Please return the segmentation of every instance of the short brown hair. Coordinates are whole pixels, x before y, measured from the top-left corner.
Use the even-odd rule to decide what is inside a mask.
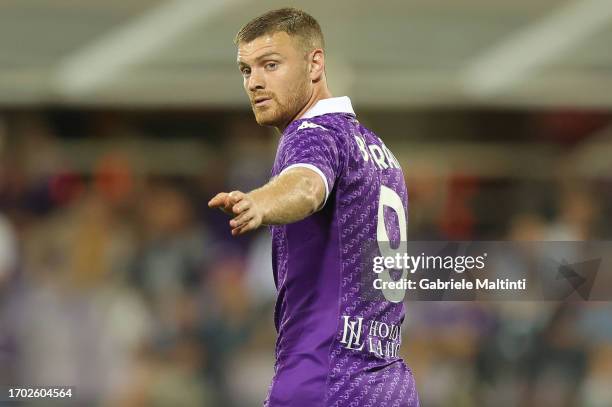
[[[257,38],[267,34],[273,34],[279,32],[285,32],[289,35],[299,37],[305,50],[309,51],[315,48],[324,48],[324,38],[319,23],[312,16],[301,10],[293,8],[283,8],[270,11],[251,20],[240,29],[233,42],[237,45],[242,42],[250,42]]]

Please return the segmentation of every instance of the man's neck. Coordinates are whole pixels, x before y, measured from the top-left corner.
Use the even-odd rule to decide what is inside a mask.
[[[332,95],[328,88],[325,86],[320,91],[316,90],[314,91],[308,101],[300,111],[288,122],[284,126],[276,127],[281,135],[287,127],[294,121],[299,119],[309,110],[320,100],[330,98],[332,97]]]

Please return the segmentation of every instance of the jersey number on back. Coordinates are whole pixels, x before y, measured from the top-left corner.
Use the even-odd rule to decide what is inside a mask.
[[[380,196],[378,206],[377,239],[380,255],[386,257],[394,257],[399,253],[403,257],[407,250],[407,238],[406,217],[401,198],[395,191],[381,184]],[[400,241],[398,247],[394,249],[391,244],[385,223],[384,210],[385,206],[395,211],[399,223]],[[403,301],[405,294],[405,289],[396,289],[384,288],[382,291],[384,296],[388,301],[396,303]],[[389,270],[385,269],[380,273],[380,277],[383,282],[389,282],[394,281],[390,275]],[[402,279],[406,278],[407,274],[407,270],[403,268],[401,278]]]

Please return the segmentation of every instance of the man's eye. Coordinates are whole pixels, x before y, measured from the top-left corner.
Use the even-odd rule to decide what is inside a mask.
[[[265,65],[266,69],[273,70],[277,68],[278,64],[274,62],[270,62]]]
[[[243,76],[248,76],[250,73],[250,69],[248,68],[243,68],[242,67],[241,72]]]

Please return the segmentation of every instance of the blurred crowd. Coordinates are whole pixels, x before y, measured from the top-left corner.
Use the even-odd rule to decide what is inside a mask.
[[[264,228],[246,237],[231,238],[227,216],[206,206],[216,192],[238,189],[248,191],[267,181],[278,139],[273,131],[257,127],[245,113],[210,113],[197,120],[180,114],[74,113],[6,112],[0,119],[0,384],[75,386],[74,396],[88,405],[137,406],[260,406],[272,376],[275,334],[272,316],[275,293],[271,268],[269,232]],[[501,302],[408,302],[401,354],[414,371],[423,406],[612,406],[612,307],[609,303]],[[405,170],[409,192],[409,235],[410,239],[581,240],[610,239],[612,179],[480,178],[459,173],[441,177],[422,168]],[[392,149],[406,140],[397,138],[385,140]]]

